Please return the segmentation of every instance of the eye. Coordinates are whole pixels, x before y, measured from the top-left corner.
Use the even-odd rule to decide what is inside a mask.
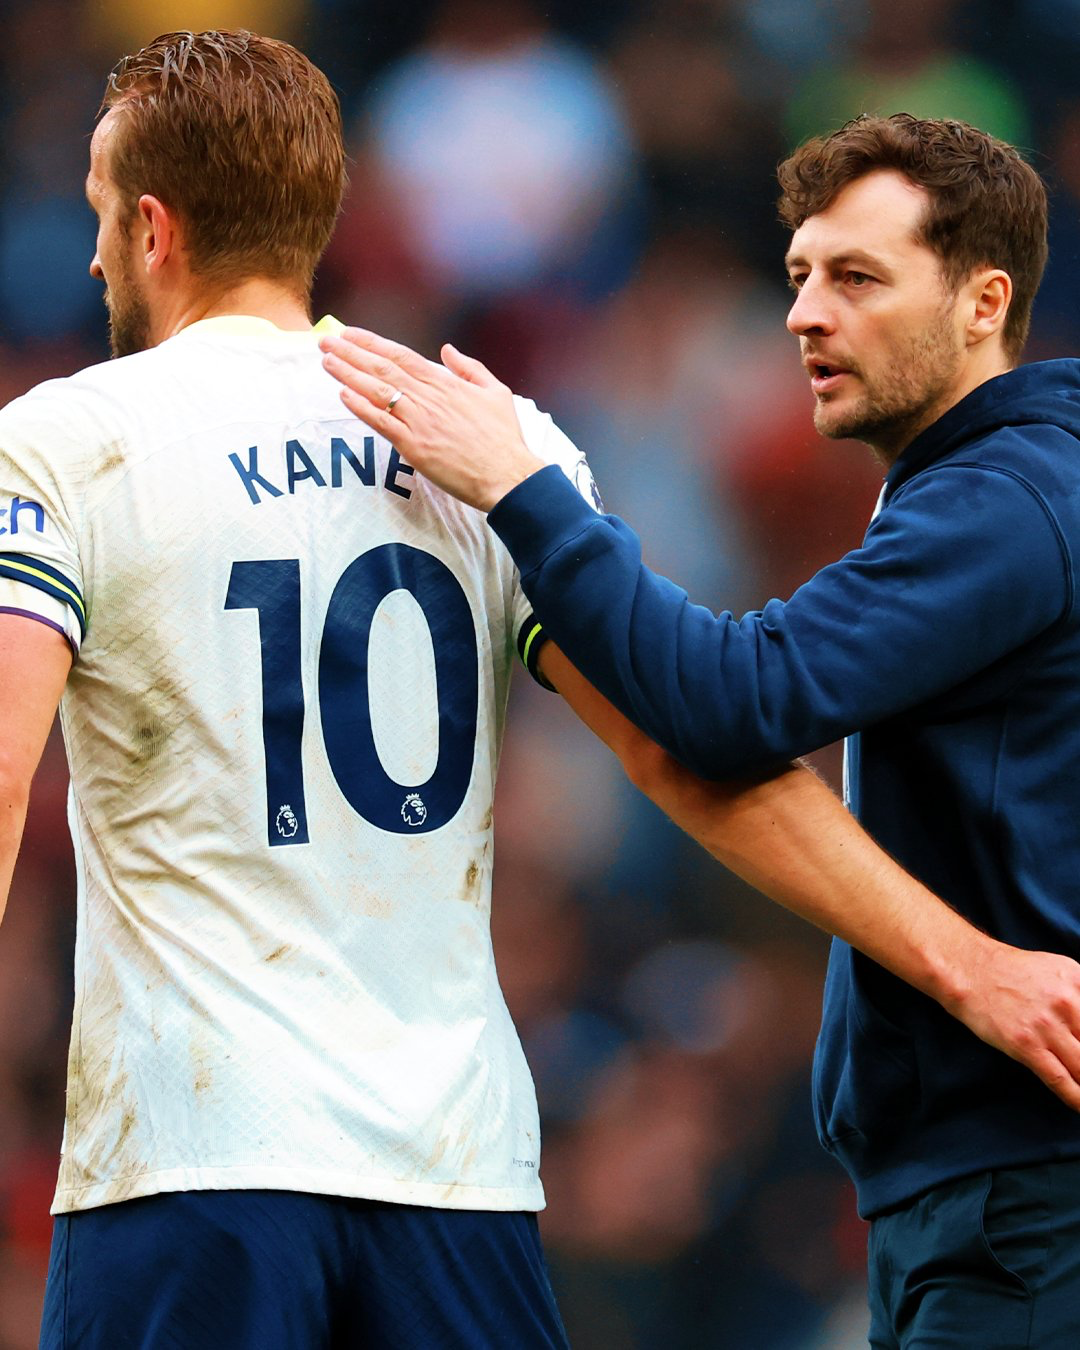
[[[805,273],[791,273],[788,277],[788,286],[792,291],[797,292],[802,289],[805,279]]]
[[[845,280],[851,285],[857,288],[861,288],[872,280],[868,275],[857,271],[848,271],[845,275]]]

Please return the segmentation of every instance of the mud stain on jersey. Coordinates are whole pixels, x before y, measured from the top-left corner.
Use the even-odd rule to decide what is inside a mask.
[[[214,1057],[210,1036],[204,1025],[196,1021],[192,1025],[189,1036],[188,1052],[192,1076],[194,1095],[196,1103],[201,1102],[212,1089],[214,1081]]]
[[[182,723],[184,716],[184,703],[170,682],[163,680],[160,684],[144,693],[133,701],[131,743],[128,749],[131,772],[136,781],[145,773],[153,769],[165,750],[173,733]]]
[[[423,1171],[428,1172],[433,1171],[441,1161],[446,1153],[449,1144],[449,1140],[447,1136],[443,1136],[436,1144],[434,1148],[424,1164]]]
[[[103,1179],[109,1163],[118,1154],[137,1123],[137,1110],[129,1100],[120,1114],[118,1126],[113,1123],[118,1109],[128,1094],[128,1076],[122,1068],[113,1069],[106,1064],[94,1075],[87,1074],[84,1060],[80,1057],[72,1065],[69,1084],[69,1115],[77,1123],[72,1144],[74,1167],[81,1176],[83,1184]],[[81,1154],[80,1147],[89,1137],[92,1141],[88,1150]]]
[[[136,726],[134,756],[135,763],[146,764],[158,757],[164,748],[168,738],[168,734],[165,725],[159,718],[149,715]]]
[[[354,894],[356,902],[357,911],[367,917],[384,920],[391,919],[394,909],[392,899],[388,896],[364,889],[358,889]]]
[[[93,467],[93,477],[103,477],[118,470],[125,465],[125,455],[123,449],[123,441],[114,441],[103,447],[101,456]]]
[[[489,859],[491,848],[490,836],[484,843],[479,856],[472,858],[466,869],[461,899],[479,909],[484,905],[486,897],[485,879],[489,873]]]
[[[134,1107],[129,1105],[125,1109],[122,1115],[116,1146],[117,1152],[121,1149],[136,1124],[137,1116]]]
[[[286,943],[281,945],[264,958],[264,964],[270,964],[276,962],[286,955],[291,949],[291,944]]]

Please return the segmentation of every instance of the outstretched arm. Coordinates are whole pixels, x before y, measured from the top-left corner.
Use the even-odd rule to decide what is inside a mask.
[[[23,616],[0,613],[0,816],[0,918],[3,915],[24,826],[31,779],[40,759],[71,665],[71,650],[64,638],[50,627]]]
[[[1013,948],[979,931],[917,881],[876,845],[826,786],[810,770],[797,765],[762,781],[722,784],[699,779],[646,738],[585,679],[550,641],[541,654],[540,669],[581,719],[616,753],[632,781],[681,827],[725,865],[784,907],[844,940],[939,1003],[979,1037],[1028,1067],[1067,1104],[1080,1111],[1080,965],[1065,956]]]
[[[391,440],[411,465],[450,492],[490,512],[489,523],[517,563],[524,591],[546,633],[597,688],[648,736],[704,778],[729,779],[767,772],[854,731],[876,725],[951,691],[1053,627],[1071,603],[1070,573],[1058,530],[1037,497],[1013,476],[969,465],[943,464],[904,483],[872,525],[862,546],[818,573],[785,602],[775,600],[741,618],[692,603],[684,590],[644,565],[638,537],[622,520],[593,511],[559,467],[542,465],[523,444],[511,393],[480,364],[444,348],[448,369],[371,334],[353,333],[354,340],[326,339],[328,369],[342,382],[345,404]],[[389,415],[385,410],[395,387],[402,392]]]

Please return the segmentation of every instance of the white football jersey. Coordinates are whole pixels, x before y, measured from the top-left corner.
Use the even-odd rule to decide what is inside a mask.
[[[42,385],[0,412],[0,610],[26,613],[62,629],[78,653],[60,709],[71,774],[70,818],[79,873],[74,1014],[64,1143],[54,1213],[166,1191],[235,1188],[287,1189],[453,1208],[540,1209],[538,1114],[530,1075],[497,982],[489,935],[493,787],[511,666],[537,632],[511,560],[482,516],[417,477],[388,442],[348,415],[321,363],[316,333],[284,333],[261,319],[225,318],[196,323],[157,348]],[[589,489],[583,457],[533,404],[517,402],[528,445]]]

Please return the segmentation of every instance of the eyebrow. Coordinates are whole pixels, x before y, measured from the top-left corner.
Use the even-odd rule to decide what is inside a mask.
[[[882,258],[858,249],[854,249],[828,256],[825,261],[830,268],[834,268],[847,264],[863,265],[875,270],[888,270],[888,265]],[[801,254],[789,252],[785,257],[785,266],[789,271],[794,267],[807,265],[807,259]]]

